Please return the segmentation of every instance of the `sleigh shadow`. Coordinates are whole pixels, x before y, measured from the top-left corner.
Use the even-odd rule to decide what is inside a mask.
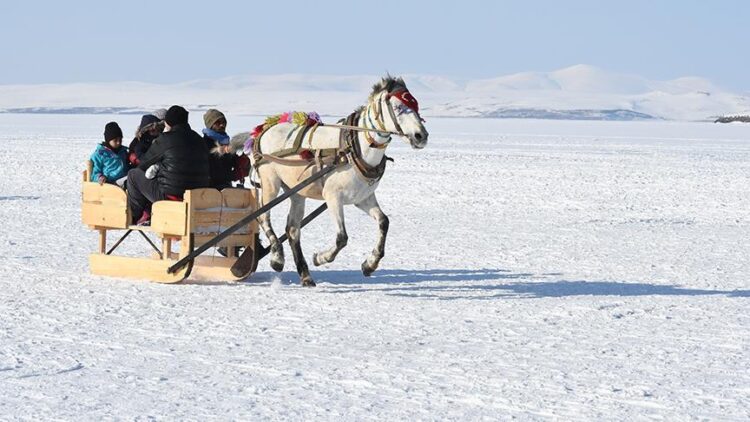
[[[446,300],[466,299],[485,300],[504,298],[553,298],[583,296],[614,296],[625,297],[648,296],[707,296],[750,297],[750,290],[716,290],[694,289],[671,285],[661,285],[638,282],[570,280],[560,279],[561,273],[534,274],[530,273],[516,273],[501,269],[483,269],[479,270],[459,269],[429,270],[387,270],[381,270],[369,277],[364,277],[359,271],[316,271],[314,275],[322,288],[321,292],[340,294],[367,292],[379,292],[396,296]],[[293,278],[297,274],[288,274]]]

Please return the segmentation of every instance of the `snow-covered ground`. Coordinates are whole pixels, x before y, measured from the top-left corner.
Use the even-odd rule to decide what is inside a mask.
[[[106,122],[114,118],[131,134],[139,116],[64,116],[0,114],[0,419],[57,420],[167,419],[384,420],[578,419],[599,420],[747,420],[750,416],[750,125],[660,122],[598,122],[428,118],[431,142],[422,152],[396,142],[387,152],[395,158],[379,189],[380,200],[392,223],[382,268],[368,279],[357,270],[373,246],[377,228],[357,209],[346,210],[350,241],[335,263],[313,272],[318,288],[300,288],[290,261],[282,274],[272,273],[266,260],[248,283],[161,285],[88,275],[87,255],[96,248],[96,234],[80,225],[80,173]],[[303,247],[308,256],[335,241],[331,223],[326,216],[304,229]],[[230,132],[251,128],[259,117],[230,117]],[[283,228],[283,211],[274,213],[277,229]],[[127,248],[145,247],[135,239],[129,239]]]

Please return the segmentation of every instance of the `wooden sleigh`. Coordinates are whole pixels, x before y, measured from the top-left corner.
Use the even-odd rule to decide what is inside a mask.
[[[90,182],[91,167],[83,172],[81,217],[84,224],[99,232],[98,252],[89,256],[90,271],[94,274],[106,276],[145,279],[162,283],[177,283],[187,278],[214,281],[237,281],[249,277],[257,266],[257,260],[250,265],[247,273],[240,276],[233,275],[230,269],[237,260],[235,247],[257,248],[258,224],[254,220],[220,241],[216,246],[226,247],[227,258],[216,253],[199,255],[188,264],[173,273],[167,272],[177,261],[186,257],[196,248],[215,238],[221,231],[235,224],[256,210],[258,202],[251,190],[236,188],[228,188],[221,191],[212,188],[194,189],[185,192],[183,201],[164,200],[152,204],[151,226],[131,225],[131,214],[128,208],[126,192],[115,185]],[[153,253],[143,256],[126,256],[113,254],[124,240],[133,232],[139,233],[151,247]],[[107,249],[108,231],[126,231],[111,248]],[[161,250],[151,239],[149,235],[157,237],[161,244]],[[178,252],[172,250],[179,243]],[[257,256],[254,250],[251,256]]]

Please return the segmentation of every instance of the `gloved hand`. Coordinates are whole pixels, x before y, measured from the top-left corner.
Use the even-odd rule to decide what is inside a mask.
[[[148,179],[153,179],[157,175],[159,168],[160,168],[158,164],[153,164],[155,165],[152,165],[147,169],[145,173],[145,177]]]
[[[250,171],[250,160],[248,156],[243,153],[239,156],[237,158],[235,169],[234,180],[238,180],[243,179],[249,175]]]

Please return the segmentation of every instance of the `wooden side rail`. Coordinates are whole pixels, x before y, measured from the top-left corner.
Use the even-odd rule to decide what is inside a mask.
[[[126,229],[130,222],[130,214],[127,205],[127,197],[125,191],[116,185],[106,184],[100,185],[94,182],[88,182],[84,181],[82,185],[82,200],[81,217],[84,224],[95,229],[101,228],[106,229]]]

